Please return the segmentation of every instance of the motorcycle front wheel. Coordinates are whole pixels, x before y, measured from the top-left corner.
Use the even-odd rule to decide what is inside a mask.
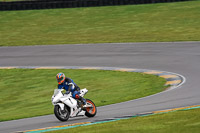
[[[90,104],[92,106],[90,107],[86,107],[85,112],[86,110],[85,115],[88,117],[94,117],[96,115],[97,111],[95,104],[90,100],[88,99],[86,99],[86,104]]]
[[[69,119],[69,115],[70,115],[68,110],[66,108],[62,111],[59,105],[55,105],[54,108],[54,113],[58,120],[59,119],[61,121],[67,121]]]

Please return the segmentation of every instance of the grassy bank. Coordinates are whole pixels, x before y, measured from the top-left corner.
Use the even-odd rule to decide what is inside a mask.
[[[166,88],[165,83],[165,79],[157,77],[157,76],[138,73],[126,72],[113,71],[93,70],[44,70],[22,69],[12,69],[8,70],[0,70],[0,98],[0,121],[30,117],[49,114],[53,114],[53,106],[51,103],[51,98],[53,91],[57,86],[57,82],[55,77],[57,73],[61,71],[65,73],[69,77],[73,79],[75,83],[79,85],[80,88],[84,88],[86,87],[89,91],[86,96],[94,101],[97,106],[99,106],[111,104],[138,98],[146,96],[160,92]]]
[[[153,4],[137,5],[97,7],[85,8],[58,9],[44,10],[13,11],[6,11],[0,12],[0,46],[34,45],[63,44],[91,43],[130,42],[147,42],[178,41],[200,41],[200,1],[186,1],[188,2],[167,3]]]
[[[200,115],[200,109],[196,109],[192,110],[184,111],[171,112],[167,114],[160,114],[149,116],[132,118],[130,119],[117,121],[115,122],[111,122],[103,124],[99,124],[90,126],[79,127],[71,129],[57,131],[47,132],[45,133],[69,133],[67,132],[74,133],[80,132],[85,133],[112,133],[110,132],[119,133],[125,132],[128,133],[178,133],[199,133],[200,127],[200,121],[199,123]]]

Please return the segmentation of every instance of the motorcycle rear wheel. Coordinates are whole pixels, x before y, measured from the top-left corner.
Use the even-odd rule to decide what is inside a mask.
[[[54,108],[54,113],[58,120],[59,119],[61,121],[67,121],[69,119],[69,115],[70,115],[68,110],[66,108],[64,109],[64,113],[62,112],[60,106],[59,105],[55,105]]]
[[[88,103],[92,105],[92,107],[88,107],[84,110],[86,111],[85,114],[87,117],[94,117],[96,115],[97,111],[97,109],[95,105],[90,99],[86,99],[86,103]]]

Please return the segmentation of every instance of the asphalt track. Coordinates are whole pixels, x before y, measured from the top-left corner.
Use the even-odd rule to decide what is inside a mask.
[[[11,47],[0,47],[0,66],[75,66],[112,67],[135,68],[156,70],[167,71],[181,74],[188,80],[180,87],[151,96],[139,99],[121,103],[99,107],[97,116],[93,118],[89,118],[83,117],[70,119],[68,122],[60,122],[52,115],[24,119],[4,122],[0,122],[0,133],[8,133],[18,131],[48,127],[52,126],[63,125],[82,122],[103,120],[105,119],[118,117],[132,115],[139,113],[147,112],[194,105],[200,105],[200,89],[199,85],[200,65],[200,42],[172,42],[168,43],[128,43],[124,44],[120,43],[105,44],[63,45],[41,46]]]

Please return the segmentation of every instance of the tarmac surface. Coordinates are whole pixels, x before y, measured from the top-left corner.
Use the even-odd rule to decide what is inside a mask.
[[[133,68],[167,71],[177,73],[182,75],[186,78],[186,82],[181,86],[175,89],[174,89],[143,98],[115,104],[99,107],[97,115],[93,118],[79,117],[70,119],[66,122],[61,122],[56,119],[54,115],[50,115],[4,122],[0,122],[0,133],[7,133],[47,127],[53,126],[64,125],[75,123],[96,121],[125,116],[134,115],[138,113],[141,113],[187,106],[200,105],[200,87],[199,83],[200,67],[200,42],[164,42],[162,43],[122,43],[100,44],[88,44],[66,45],[35,46],[4,47],[0,47],[0,67],[7,66],[69,66],[110,67]]]

